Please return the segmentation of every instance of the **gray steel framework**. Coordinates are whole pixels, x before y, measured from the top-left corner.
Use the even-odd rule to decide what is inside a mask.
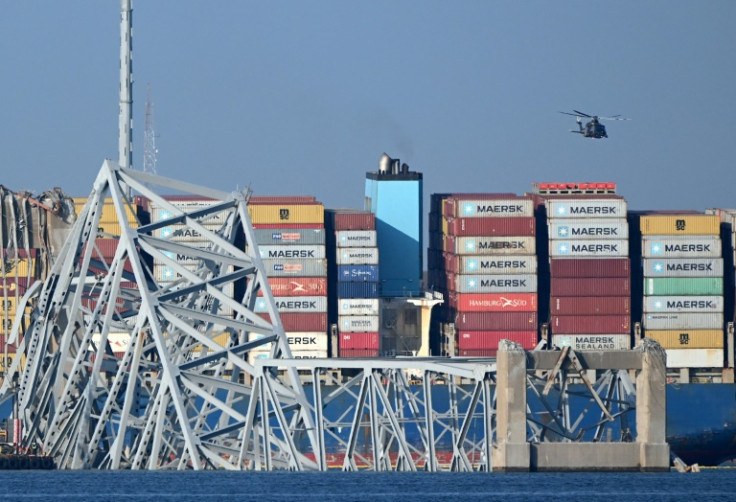
[[[44,282],[34,284],[20,301],[19,312],[32,302],[35,308],[27,326],[22,315],[15,320],[10,341],[25,358],[16,357],[0,390],[0,400],[15,399],[21,414],[23,445],[38,443],[62,469],[262,469],[323,470],[330,468],[388,470],[490,470],[495,436],[495,397],[496,367],[493,360],[433,359],[429,358],[294,360],[291,355],[259,254],[255,241],[247,210],[248,194],[220,192],[116,166],[106,161],[61,253]],[[607,439],[602,430],[631,411],[633,387],[626,371],[601,372],[595,383],[587,381],[586,371],[572,352],[545,352],[560,359],[552,371],[528,370],[527,395],[538,395],[540,405],[530,402],[527,417],[527,441],[570,441]],[[124,188],[130,188],[170,214],[166,221],[127,223],[126,210],[133,208]],[[155,192],[156,188],[215,199],[211,206],[186,212]],[[120,237],[98,234],[104,198],[111,198],[120,224]],[[175,234],[163,238],[161,229],[171,225],[200,234],[205,243],[178,242]],[[156,282],[152,258],[171,267],[178,277],[174,282]],[[101,259],[98,237],[118,239],[113,260]],[[248,351],[270,343],[270,359],[249,362]],[[253,312],[259,290],[266,300],[271,323]],[[120,335],[128,339],[124,353],[115,353],[109,341]],[[582,391],[592,405],[580,408],[569,404]],[[171,254],[187,256],[194,266],[179,264]],[[217,231],[211,230],[213,221],[223,222]],[[628,440],[623,432],[612,440]],[[571,386],[573,380],[587,384]]]

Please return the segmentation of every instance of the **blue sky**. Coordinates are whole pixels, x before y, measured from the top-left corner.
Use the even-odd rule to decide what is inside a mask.
[[[159,153],[158,173],[228,191],[250,185],[256,194],[315,195],[330,207],[362,207],[364,172],[374,170],[383,151],[425,174],[425,197],[434,192],[526,192],[534,181],[615,181],[633,209],[703,209],[709,207],[734,207],[736,132],[732,125],[736,110],[736,2],[730,1],[428,1],[329,1],[289,2],[134,0],[134,165],[142,167],[146,84],[151,84]],[[39,192],[57,185],[72,195],[88,194],[103,158],[118,158],[119,1],[113,0],[4,2],[0,26],[2,125],[0,136],[1,185]],[[607,122],[608,140],[589,140],[568,132],[576,119],[556,112],[573,109],[600,115],[624,114],[630,122]]]

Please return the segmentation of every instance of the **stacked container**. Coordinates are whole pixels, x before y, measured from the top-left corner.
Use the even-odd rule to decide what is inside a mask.
[[[293,358],[326,358],[328,354],[327,313],[327,274],[324,219],[324,206],[312,196],[274,196],[270,197],[251,197],[248,208],[259,252],[288,341]],[[260,292],[255,305],[255,312],[269,320],[267,304]],[[266,358],[270,347],[266,346],[250,352],[250,358]],[[260,336],[252,333],[253,338]]]
[[[0,307],[0,321],[2,325],[0,340],[0,371],[5,372],[15,354],[15,346],[5,344],[10,335],[16,316],[22,314],[29,315],[32,307],[28,307],[22,312],[18,312],[17,305],[29,286],[36,280],[38,268],[38,249],[24,250],[0,249]],[[8,359],[6,365],[6,354]]]
[[[644,335],[659,342],[667,350],[667,366],[673,368],[701,368],[722,367],[724,360],[724,314],[723,280],[724,272],[720,233],[720,220],[718,215],[690,214],[648,214],[640,217],[640,227],[642,238],[643,272],[644,279],[643,320]]]
[[[375,215],[369,212],[345,209],[336,209],[327,211],[328,239],[330,256],[335,258],[330,265],[330,278],[336,282],[336,290],[332,292],[330,320],[338,325],[338,357],[377,357],[380,352],[379,317],[379,261],[375,223]]]
[[[443,310],[446,322],[454,324],[457,355],[464,357],[495,357],[500,340],[508,339],[520,344],[526,349],[535,348],[538,339],[537,324],[537,263],[532,198],[506,194],[468,194],[447,196],[443,201],[441,224],[442,232],[442,264],[440,269],[444,274],[438,282],[445,281],[442,289],[447,295],[447,307]],[[437,253],[432,259],[436,268]]]
[[[627,204],[623,198],[614,196],[580,195],[547,198],[545,203],[548,228],[550,267],[550,313],[549,326],[552,336],[552,344],[558,347],[570,346],[575,350],[610,350],[629,349],[631,345],[630,326],[630,290],[631,274],[628,244]]]

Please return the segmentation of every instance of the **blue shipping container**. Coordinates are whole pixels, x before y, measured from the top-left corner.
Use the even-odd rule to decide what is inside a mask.
[[[375,265],[340,265],[338,268],[338,281],[345,282],[362,282],[366,281],[375,282],[379,280],[379,266]]]
[[[338,282],[338,298],[378,298],[379,294],[379,282]]]

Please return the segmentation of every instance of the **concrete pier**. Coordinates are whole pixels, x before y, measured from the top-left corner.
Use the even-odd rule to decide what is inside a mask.
[[[630,351],[616,351],[572,352],[548,351],[526,352],[513,343],[502,343],[497,354],[497,390],[496,401],[497,439],[492,452],[493,472],[551,471],[668,471],[670,464],[669,447],[665,440],[666,414],[666,391],[665,352],[655,341],[644,339],[640,347]],[[608,369],[636,371],[636,422],[637,436],[634,442],[613,442],[545,441],[529,443],[526,438],[527,384],[527,371],[575,371],[582,377],[591,371]]]

